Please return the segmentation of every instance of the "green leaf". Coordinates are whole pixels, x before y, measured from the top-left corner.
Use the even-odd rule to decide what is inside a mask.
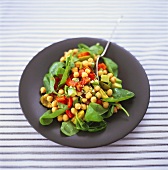
[[[81,49],[87,49],[88,51],[89,47],[88,46],[82,43],[80,43],[79,45],[78,43],[78,48]]]
[[[110,102],[118,102],[126,100],[131,98],[135,96],[136,95],[132,92],[124,89],[114,88],[113,91],[113,97],[111,97],[103,99],[103,101]]]
[[[45,75],[43,79],[43,83],[45,88],[46,88],[46,92],[47,94],[51,93],[55,91],[54,88],[55,80],[52,74],[50,73],[49,73]]]
[[[107,69],[111,74],[112,72],[115,77],[119,76],[118,75],[118,65],[113,61],[109,58],[103,57],[102,57],[104,61],[105,65],[106,63]]]
[[[64,67],[65,67],[65,63],[61,62],[54,62],[49,69],[49,73],[51,73],[54,77],[55,75],[58,76],[59,74],[63,74],[64,70],[63,66]]]
[[[79,119],[76,115],[76,127],[78,130],[87,131],[88,131],[89,126],[88,125],[86,122],[81,119]]]
[[[103,116],[103,118],[108,118],[112,116],[114,112],[114,105],[113,105],[109,108],[108,112],[107,112],[101,116]]]
[[[68,122],[63,122],[60,129],[62,133],[66,135],[67,136],[72,136],[78,133],[79,131],[80,130],[76,129],[75,125],[70,121],[66,121]]]
[[[53,119],[62,114],[68,109],[68,107],[66,104],[65,107],[57,110],[56,111],[52,113],[51,110],[49,110],[42,115],[39,120],[42,125],[48,125],[52,123]]]
[[[86,109],[85,120],[88,122],[92,122],[90,121],[95,122],[99,122],[103,121],[103,117],[101,115],[108,111],[108,109],[105,109],[100,105],[96,103],[90,103],[87,110]]]
[[[129,117],[129,114],[125,108],[120,104],[115,104],[115,106],[117,106],[124,111],[127,116]]]
[[[88,131],[91,132],[95,132],[100,131],[106,128],[107,127],[107,123],[103,120],[104,121],[98,122],[94,123],[96,122],[90,124],[89,127]]]
[[[104,50],[103,46],[101,46],[98,42],[97,44],[92,46],[88,49],[90,49],[90,51],[93,51],[91,52],[97,55],[100,55],[103,51]]]

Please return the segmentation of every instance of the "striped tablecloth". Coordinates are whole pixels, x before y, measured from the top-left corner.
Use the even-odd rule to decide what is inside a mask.
[[[16,168],[39,169],[47,168],[74,169],[87,168],[124,170],[137,169],[168,170],[168,0],[162,0],[87,0],[83,1],[73,0],[9,0],[1,0],[0,3],[0,169],[7,168],[12,169]],[[117,29],[113,41],[131,52],[140,62],[148,75],[151,91],[151,96],[149,106],[146,115],[137,128],[123,139],[110,145],[92,149],[77,149],[59,145],[46,139],[34,130],[25,118],[20,106],[18,96],[18,87],[22,72],[30,60],[41,50],[45,47],[53,43],[67,38],[80,37],[92,37],[108,39],[117,18],[124,14],[124,18]]]

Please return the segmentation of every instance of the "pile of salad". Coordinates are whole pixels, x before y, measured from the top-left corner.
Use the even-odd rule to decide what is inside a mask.
[[[42,105],[48,108],[46,112],[41,116],[39,120],[42,125],[50,125],[54,119],[57,119],[57,123],[61,122],[60,128],[61,132],[67,136],[71,136],[76,134],[80,131],[96,132],[105,129],[107,125],[106,119],[110,118],[113,114],[118,112],[118,110],[123,110],[129,117],[129,113],[123,107],[120,102],[134,97],[134,93],[130,91],[126,90],[122,88],[122,80],[118,78],[118,65],[113,61],[110,58],[102,57],[102,61],[98,65],[98,77],[96,76],[95,69],[96,61],[98,57],[104,50],[102,46],[98,43],[90,47],[84,44],[78,44],[78,48],[74,49],[70,49],[69,51],[65,52],[58,62],[55,62],[50,66],[49,71],[43,78],[43,86],[40,90],[41,96],[40,101]]]

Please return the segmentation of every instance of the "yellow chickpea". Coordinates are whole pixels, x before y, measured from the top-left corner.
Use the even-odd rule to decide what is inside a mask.
[[[107,94],[108,96],[112,96],[113,92],[112,89],[108,89],[110,90],[107,90]]]
[[[98,71],[98,76],[99,76],[103,75],[103,71],[101,70]]]
[[[89,58],[88,61],[89,62],[93,62],[94,61],[93,58]]]
[[[87,93],[86,94],[86,99],[90,99],[92,96],[93,95],[89,92]]]
[[[89,92],[90,88],[89,86],[84,86],[83,89],[86,93]]]
[[[109,103],[107,102],[103,102],[103,106],[105,109],[109,107]]]
[[[98,92],[94,95],[99,99],[102,97],[102,96],[100,92]]]
[[[114,107],[114,113],[117,113],[117,107]]]
[[[87,60],[84,60],[82,63],[82,64],[84,67],[88,67],[88,63],[89,64]]]
[[[100,89],[100,85],[99,87],[98,85],[94,87],[94,89],[95,91],[99,91]]]
[[[113,73],[108,73],[109,78],[112,78],[113,77]]]
[[[57,118],[58,121],[61,122],[63,121],[63,115],[59,115]]]
[[[56,107],[57,105],[57,101],[55,99],[52,103],[52,107]]]
[[[73,114],[77,114],[77,109],[75,108],[71,108],[71,113]]]
[[[85,68],[85,71],[88,75],[91,71],[91,70],[87,68],[86,70]]]
[[[96,61],[98,57],[99,56],[95,56],[94,59],[94,61]]]
[[[60,62],[64,62],[66,58],[64,56],[60,58]]]
[[[71,69],[73,73],[76,72],[78,72],[78,68],[76,67],[75,67]]]
[[[78,62],[75,63],[75,65],[78,69],[80,67],[82,63],[78,61]]]
[[[72,98],[73,102],[74,101],[79,98],[75,96],[75,97]]]
[[[82,92],[78,92],[77,90],[77,96],[81,96],[82,94]]]
[[[86,110],[87,109],[86,104],[81,104],[81,108],[82,110]]]
[[[79,77],[79,72],[74,72],[73,76],[76,78]]]
[[[67,114],[64,114],[63,117],[63,121],[65,122],[69,120],[69,118]]]
[[[92,98],[91,96],[91,101],[92,103],[96,103],[97,99],[94,95]]]
[[[64,94],[64,90],[62,89],[61,89],[57,92],[60,94]]]
[[[76,103],[75,105],[75,109],[80,110],[81,108],[81,104],[80,103]]]
[[[58,110],[58,107],[52,107],[52,112],[56,112],[54,111]]]
[[[113,83],[117,82],[116,81],[116,77],[114,76],[109,80]]]
[[[86,98],[82,98],[82,102],[85,103],[87,102],[87,99]]]
[[[108,71],[107,73],[107,70],[103,70],[103,74],[106,75],[107,75]]]
[[[48,102],[52,102],[53,101],[53,97],[52,96],[48,96],[47,99]]]
[[[86,72],[82,72],[82,77],[85,78],[83,77],[88,77],[88,74]]]
[[[46,88],[45,87],[41,87],[40,90],[41,94],[46,93]]]

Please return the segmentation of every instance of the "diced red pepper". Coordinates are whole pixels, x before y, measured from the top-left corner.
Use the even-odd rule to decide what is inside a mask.
[[[80,83],[82,82],[78,82],[76,86],[77,91],[81,92],[83,87],[84,86]]]
[[[94,72],[93,74],[92,72],[88,74],[88,77],[92,80],[94,80],[96,76]]]
[[[90,53],[86,51],[87,52],[82,52],[78,54],[79,59],[81,57],[90,55]]]
[[[67,98],[64,96],[57,96],[56,98],[57,102],[64,103],[62,104],[67,104]]]
[[[84,85],[88,84],[90,82],[90,78],[88,77],[83,77],[81,81],[81,84]]]
[[[66,85],[75,87],[77,84],[78,83],[74,81],[70,78],[72,77],[69,77],[66,82]]]
[[[99,63],[98,66],[98,70],[99,70],[101,69],[106,70],[107,67],[106,66],[104,63]]]
[[[96,103],[102,105],[102,101],[103,100],[97,99]]]
[[[74,116],[71,112],[70,110],[66,110],[66,113],[69,118],[73,118]]]
[[[68,103],[67,101],[68,108],[71,108],[73,104],[73,102],[72,97],[71,97],[67,98]]]
[[[61,77],[55,77],[55,81],[54,88],[56,90],[61,79]]]

